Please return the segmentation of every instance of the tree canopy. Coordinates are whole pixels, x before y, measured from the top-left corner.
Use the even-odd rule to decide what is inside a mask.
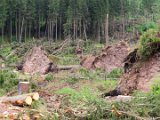
[[[139,19],[154,21],[158,20],[160,16],[160,0],[113,0],[55,0],[1,0],[0,5],[0,20],[1,40],[4,40],[4,35],[8,41],[17,41],[22,42],[33,37],[38,38],[46,38],[46,40],[55,41],[60,39],[64,39],[68,34],[74,40],[77,38],[85,39],[90,38],[95,39],[99,41],[104,40],[105,36],[105,25],[107,13],[109,16],[108,20],[109,24],[109,35],[113,36],[114,32],[119,31],[123,33],[127,30],[127,28],[135,19],[139,21],[141,20]]]

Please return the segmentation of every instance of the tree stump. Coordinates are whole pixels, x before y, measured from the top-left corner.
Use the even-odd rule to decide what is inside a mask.
[[[20,81],[18,85],[18,92],[19,94],[28,93],[29,92],[29,88],[30,84],[29,82],[24,82]]]

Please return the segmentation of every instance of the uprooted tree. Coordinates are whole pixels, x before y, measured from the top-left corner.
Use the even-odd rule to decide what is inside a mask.
[[[94,70],[98,68],[98,69],[102,69],[109,73],[110,72],[115,69],[120,68],[124,67],[123,66],[123,60],[128,54],[129,50],[129,46],[124,42],[119,42],[121,43],[112,46],[108,46],[102,50],[102,52],[97,56],[91,55],[87,57],[83,58],[82,62],[81,60],[81,65],[86,68],[92,70]]]
[[[30,50],[30,54],[29,52],[24,60],[24,63],[22,67],[22,69],[24,72],[31,73],[38,73],[45,74],[56,69],[56,65],[53,63],[54,62],[50,60],[46,52],[44,50],[43,51],[41,47],[33,47],[31,51]]]
[[[139,47],[137,48],[128,55],[124,60],[124,66],[125,72],[121,78],[120,81],[119,85],[117,86],[115,90],[111,91],[110,92],[105,94],[105,96],[111,95],[112,96],[120,94],[124,94],[125,95],[133,93],[136,90],[140,90],[146,92],[151,90],[151,87],[154,82],[152,78],[160,72],[160,34],[158,30],[149,30],[141,36],[140,40]]]

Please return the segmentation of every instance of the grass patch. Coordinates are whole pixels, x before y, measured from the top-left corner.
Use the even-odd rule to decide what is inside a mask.
[[[59,57],[60,61],[59,59],[59,64],[64,65],[74,65],[78,64],[79,65],[80,64],[80,60],[79,59],[76,55],[73,55],[69,54],[71,55],[66,55],[62,56],[60,55]]]
[[[158,37],[158,33],[159,34],[157,30],[151,29],[149,30],[142,35],[140,39],[139,51],[141,56],[142,56],[142,58],[146,59],[150,57],[150,56],[156,52],[160,51],[159,50],[159,47],[157,46],[151,46],[151,44],[158,43],[160,42],[160,38]]]
[[[5,59],[4,63],[8,65],[14,64],[18,62],[19,60],[18,56],[15,54],[14,53],[14,52],[11,47],[7,46],[8,47],[4,47],[0,49],[0,56],[1,56]]]
[[[152,88],[150,92],[149,93],[145,93],[141,92],[138,91],[133,94],[134,98],[132,101],[123,103],[124,102],[113,103],[118,110],[128,112],[136,115],[137,116],[149,119],[158,119],[159,116],[160,118],[160,110],[159,105],[160,107],[160,100],[159,102],[160,96],[160,76],[156,76],[153,81],[154,81],[154,82],[151,87]],[[135,119],[134,117],[128,116],[122,116],[123,119],[127,119],[125,118],[131,119]]]
[[[85,79],[94,81],[95,80],[105,80],[106,76],[106,73],[100,69],[95,70],[91,71],[84,68],[81,68],[79,71],[79,72]]]
[[[48,73],[45,77],[45,80],[47,81],[51,81],[55,78],[54,77],[52,73]]]
[[[112,70],[107,76],[107,78],[112,78],[110,79],[115,78],[121,78],[119,77],[123,74],[123,70],[119,68]]]
[[[79,75],[78,77],[75,73],[74,75],[70,75],[66,80],[69,84],[74,84],[76,83],[80,80]]]
[[[108,92],[112,90],[117,86],[118,82],[117,80],[106,80],[104,81],[105,80],[96,82],[96,88],[101,92]]]
[[[104,100],[102,98],[98,97],[98,93],[94,90],[90,88],[86,87],[83,88],[79,91],[75,90],[71,88],[67,87],[68,88],[64,88],[58,91],[57,90],[57,94],[69,95],[67,97],[67,102],[64,102],[64,107],[65,105],[70,106],[68,107],[75,109],[78,113],[78,111],[82,111],[86,113],[86,116],[84,116],[88,119],[99,119],[103,117],[102,110],[103,112],[104,108],[108,107],[108,106]]]
[[[18,82],[18,78],[16,74],[8,70],[0,70],[0,85],[2,93],[8,92],[13,89],[13,88],[17,86]]]

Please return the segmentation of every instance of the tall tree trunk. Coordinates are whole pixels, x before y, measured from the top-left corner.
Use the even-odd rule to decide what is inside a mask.
[[[100,35],[100,25],[98,21],[97,26],[97,40],[99,43],[101,38]]]
[[[45,24],[45,31],[44,35],[47,39],[48,41],[48,21],[46,17]]]
[[[24,18],[23,16],[21,28],[20,31],[19,43],[20,42],[22,42],[23,28],[24,24]]]
[[[10,40],[12,43],[12,19],[10,19]]]
[[[52,21],[50,21],[49,28],[50,33],[49,31],[50,41],[54,38],[52,38]]]
[[[79,25],[79,34],[81,39],[82,35],[82,28],[81,30],[82,26],[81,22],[82,20],[80,18]]]
[[[41,33],[40,28],[41,28],[40,25],[40,12],[39,10],[38,22],[38,38],[40,38],[40,31]]]
[[[53,42],[54,40],[54,21],[52,21],[51,24],[51,36]]]
[[[60,41],[62,37],[61,31],[62,33],[62,25],[61,27],[62,23],[62,17],[60,17],[59,30],[59,37]]]
[[[105,41],[107,46],[109,39],[109,33],[108,35],[109,29],[109,24],[108,26],[109,20],[109,15],[107,13],[105,23]]]
[[[27,39],[27,24],[25,24],[25,43]]]
[[[20,31],[21,27],[21,23],[20,16],[20,12],[19,10],[18,19],[18,38],[19,42],[21,42],[20,37],[20,33],[21,29]]]
[[[84,21],[83,24],[83,31],[85,40],[87,40],[87,39],[86,26]]]
[[[4,29],[3,25],[1,29],[2,39],[1,37],[3,43],[4,39]]]
[[[57,28],[58,23],[57,16],[56,17],[56,40],[57,42],[58,32],[58,26]]]
[[[76,35],[76,21],[74,17],[73,26],[73,38],[75,41],[76,37],[75,39]]]
[[[78,29],[78,22],[76,20],[75,32],[75,39],[77,39]]]
[[[54,41],[55,33],[54,35],[55,31],[55,23],[56,22],[52,21],[52,38]],[[55,41],[57,41],[56,39]]]
[[[17,21],[17,11],[16,14],[16,18],[15,22],[16,32],[16,41],[18,41],[18,32],[17,28],[18,30]]]
[[[29,39],[31,39],[31,26],[30,22],[29,22],[28,35]]]
[[[125,29],[125,19],[124,6],[123,0],[121,0],[121,21],[122,27],[121,25],[122,35],[122,39],[124,39]]]
[[[48,20],[47,29],[47,40],[49,40],[49,22]]]

